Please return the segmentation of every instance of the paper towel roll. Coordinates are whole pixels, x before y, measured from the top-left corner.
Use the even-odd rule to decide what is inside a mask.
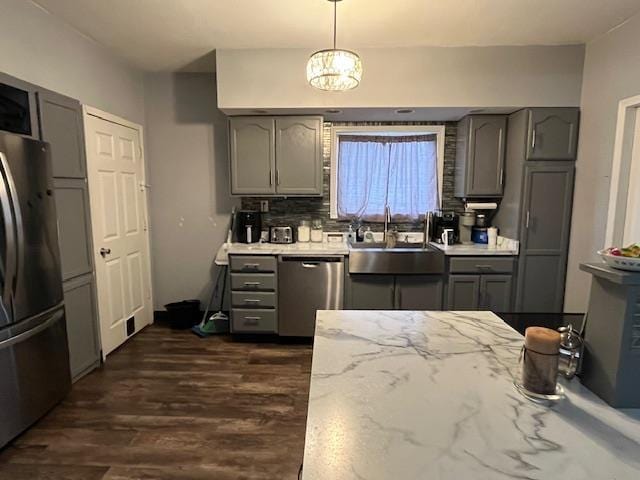
[[[469,210],[493,210],[497,209],[498,204],[494,202],[470,202],[466,203],[466,209]]]

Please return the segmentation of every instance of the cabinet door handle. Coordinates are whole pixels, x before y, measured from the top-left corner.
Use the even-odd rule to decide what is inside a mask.
[[[270,168],[269,173],[269,185],[272,186],[273,186],[273,172]]]
[[[502,186],[504,183],[504,168],[501,168],[500,173],[500,185]]]
[[[279,169],[276,169],[276,185],[280,185],[281,181],[280,183],[280,176]]]
[[[525,228],[527,228],[528,230],[530,223],[530,213],[528,210],[526,213],[526,223]]]
[[[535,150],[536,142],[536,133],[535,126],[532,131],[532,141],[531,146],[532,150]]]

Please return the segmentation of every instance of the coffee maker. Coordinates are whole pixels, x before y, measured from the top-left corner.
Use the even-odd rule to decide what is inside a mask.
[[[244,211],[239,211],[236,216],[236,237],[238,242],[243,243],[256,243],[260,241],[262,227],[261,216],[261,212],[246,210]]]
[[[453,212],[438,211],[433,217],[433,227],[431,230],[431,240],[437,243],[443,243],[442,239],[442,235],[447,228],[453,230],[453,243],[457,243],[459,240],[459,216]]]

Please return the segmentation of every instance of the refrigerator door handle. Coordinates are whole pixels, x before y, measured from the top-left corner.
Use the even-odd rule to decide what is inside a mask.
[[[12,205],[12,196],[11,187],[13,182],[9,180],[8,163],[4,153],[0,151],[0,171],[1,175],[0,190],[0,202],[5,227],[6,257],[4,260],[4,283],[2,292],[3,308],[8,308],[12,311],[6,312],[12,319],[13,315],[13,303],[14,291],[17,280],[18,258],[18,226],[15,218],[14,209]]]
[[[29,338],[50,327],[54,323],[60,319],[64,314],[64,309],[60,308],[44,322],[26,331],[2,341],[0,341],[0,350],[8,347],[16,343],[21,342]]]

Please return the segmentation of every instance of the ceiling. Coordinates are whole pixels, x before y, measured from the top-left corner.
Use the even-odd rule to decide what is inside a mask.
[[[324,48],[330,45],[332,22],[332,3],[322,0],[44,0],[31,0],[82,33],[92,38],[138,68],[151,71],[212,70],[214,66],[212,50],[224,48]],[[539,45],[584,43],[610,30],[640,10],[640,0],[346,0],[338,4],[338,44],[346,48],[440,46]]]

